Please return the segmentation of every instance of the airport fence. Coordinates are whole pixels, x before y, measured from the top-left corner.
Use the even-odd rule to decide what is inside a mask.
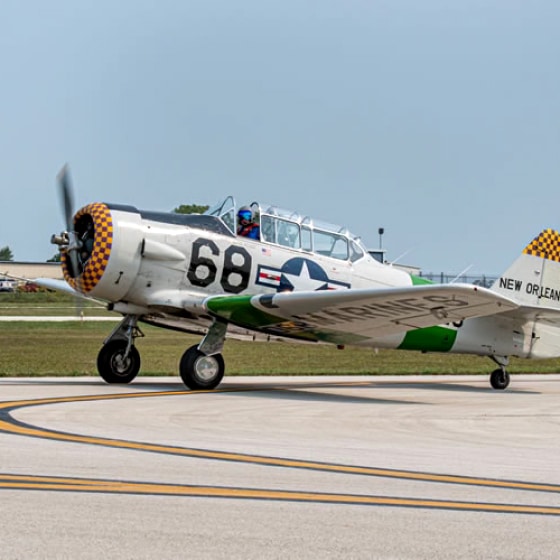
[[[444,273],[445,272],[437,273],[428,273],[420,272],[418,276],[437,283],[449,283],[454,282],[467,283],[477,285],[488,288],[491,287],[494,282],[497,278],[496,276],[478,275],[460,275]]]

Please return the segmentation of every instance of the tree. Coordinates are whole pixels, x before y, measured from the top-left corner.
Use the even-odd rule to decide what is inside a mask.
[[[13,261],[13,254],[9,246],[5,246],[1,248],[0,249],[0,261]]]
[[[202,205],[191,204],[187,205],[181,205],[173,210],[174,213],[189,214],[201,214],[205,212],[209,207],[208,205]]]

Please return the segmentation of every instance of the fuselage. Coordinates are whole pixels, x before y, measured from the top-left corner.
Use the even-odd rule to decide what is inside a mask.
[[[348,232],[263,211],[261,215],[261,239],[257,240],[236,236],[229,220],[219,215],[183,215],[140,211],[133,207],[97,203],[86,206],[76,214],[75,224],[84,246],[80,274],[72,279],[63,256],[63,268],[67,281],[80,292],[109,302],[117,309],[133,309],[145,319],[166,326],[165,319],[173,318],[191,324],[207,324],[210,319],[200,303],[205,297],[223,294],[273,294],[277,292],[399,287],[427,282],[390,265],[380,263],[370,256],[357,239]],[[530,351],[530,329],[504,314],[426,328],[411,330],[401,334],[359,341],[359,345],[429,351],[472,353],[482,355],[527,356]],[[398,317],[399,309],[386,307],[381,312]]]

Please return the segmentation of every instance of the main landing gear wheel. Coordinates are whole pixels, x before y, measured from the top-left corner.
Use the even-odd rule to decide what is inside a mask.
[[[140,355],[135,347],[131,346],[127,357],[125,357],[128,344],[126,340],[114,340],[105,344],[101,349],[98,355],[97,364],[98,371],[101,377],[108,383],[130,383],[137,375],[140,369]]]
[[[503,390],[507,388],[510,382],[510,374],[504,369],[499,368],[495,370],[491,373],[490,380],[491,385],[494,389],[499,390]]]
[[[223,378],[225,371],[225,366],[223,358],[221,354],[216,354],[208,356],[198,350],[197,344],[186,350],[181,359],[180,364],[180,375],[185,385],[192,390],[210,390],[216,388]]]

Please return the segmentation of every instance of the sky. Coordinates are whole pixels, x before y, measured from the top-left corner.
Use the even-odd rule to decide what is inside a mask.
[[[418,266],[425,272],[501,274],[544,227],[560,228],[560,4],[554,0],[463,0],[281,0],[160,0],[0,1],[0,247],[9,245],[16,261],[45,261],[56,253],[49,236],[64,229],[55,176],[66,162],[71,168],[76,208],[95,201],[129,204],[141,209],[169,211],[181,204],[213,204],[232,194],[240,205],[261,201],[347,227],[373,249],[379,246],[378,227],[384,227],[383,244],[389,259]]]

